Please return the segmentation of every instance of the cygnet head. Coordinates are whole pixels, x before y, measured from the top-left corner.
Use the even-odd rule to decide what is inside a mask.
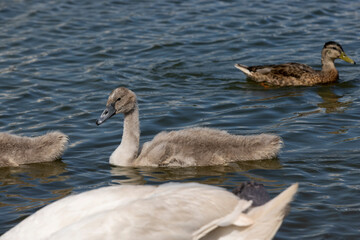
[[[106,105],[106,109],[104,110],[99,118],[96,122],[97,125],[99,125],[106,121],[106,120],[119,113],[123,113],[125,114],[129,113],[135,109],[136,105],[136,97],[135,93],[128,89],[123,87],[121,87],[114,89],[110,94]]]

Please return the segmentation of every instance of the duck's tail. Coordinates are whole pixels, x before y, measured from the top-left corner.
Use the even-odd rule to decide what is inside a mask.
[[[248,66],[239,64],[235,64],[234,66],[238,69],[242,71],[245,75],[250,76],[253,74],[249,71]]]

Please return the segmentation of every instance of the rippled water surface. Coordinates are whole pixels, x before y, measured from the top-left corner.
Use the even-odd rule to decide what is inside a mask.
[[[360,83],[358,66],[336,60],[340,78],[337,83],[312,87],[267,88],[247,80],[242,73],[233,67],[235,62],[248,65],[292,62],[306,63],[320,69],[320,52],[325,41],[335,40],[341,43],[346,53],[356,61],[360,60],[359,40],[360,36],[360,1],[320,1],[316,2],[292,1],[139,1],[41,0],[0,1],[0,131],[29,136],[41,135],[55,128],[69,135],[71,142],[61,161],[0,169],[0,235],[40,208],[67,195],[114,184],[158,184],[171,181],[189,182],[193,181],[231,188],[241,181],[255,180],[264,184],[274,196],[294,182],[300,182],[300,188],[291,210],[275,239],[354,239],[360,236],[359,214],[360,168]],[[219,128],[234,134],[256,134],[264,132],[279,134],[284,138],[285,146],[277,159],[213,167],[176,169],[133,168],[113,167],[108,164],[108,158],[122,139],[122,116],[117,116],[97,128],[94,121],[104,109],[108,93],[117,86],[129,87],[138,95],[142,135],[141,142],[149,141],[157,132],[195,126]]]

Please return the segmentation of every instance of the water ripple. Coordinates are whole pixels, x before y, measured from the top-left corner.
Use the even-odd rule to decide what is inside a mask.
[[[357,61],[360,55],[357,45],[358,40],[360,3],[341,0],[313,2],[295,1],[205,1],[201,0],[179,1],[141,1],[101,0],[0,1],[0,129],[4,131],[30,136],[40,135],[54,129],[60,130],[70,135],[70,146],[60,162],[0,169],[0,234],[4,232],[41,207],[70,194],[114,184],[158,184],[171,181],[194,181],[231,188],[241,181],[254,180],[263,183],[273,196],[294,182],[300,182],[300,190],[284,223],[275,239],[355,239],[359,236],[358,221],[359,205],[356,197],[359,189],[359,144],[360,86],[357,66],[335,61],[341,77],[338,83],[307,88],[266,88],[247,80],[233,65],[239,63],[250,65],[289,62],[301,62],[320,69],[321,48],[326,41],[335,40],[342,44],[347,54]],[[195,126],[215,127],[236,134],[256,134],[264,132],[279,134],[284,140],[285,146],[277,159],[206,168],[167,169],[113,167],[108,164],[108,158],[121,140],[122,117],[116,116],[100,127],[95,127],[95,121],[105,106],[107,94],[117,86],[129,87],[138,94],[142,134],[141,143],[149,140],[160,131]]]

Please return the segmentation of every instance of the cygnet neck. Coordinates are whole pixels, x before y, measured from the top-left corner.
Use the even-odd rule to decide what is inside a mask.
[[[139,111],[136,103],[134,109],[124,114],[123,134],[121,143],[113,153],[110,157],[110,164],[120,166],[129,166],[133,165],[133,161],[137,158],[139,149],[140,130],[139,121]]]

